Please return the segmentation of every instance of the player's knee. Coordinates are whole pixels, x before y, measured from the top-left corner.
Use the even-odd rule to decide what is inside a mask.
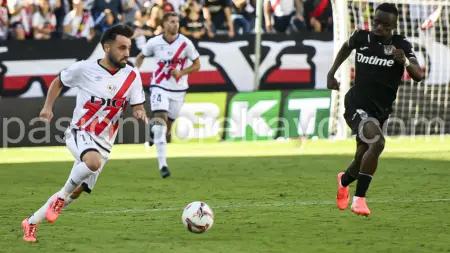
[[[102,163],[101,160],[100,154],[96,151],[90,151],[86,153],[82,158],[83,161],[86,165],[91,171],[96,171],[99,169],[100,169]]]
[[[154,124],[166,125],[168,120],[168,113],[165,111],[158,111],[153,113],[153,117],[152,120]]]
[[[91,160],[89,160],[85,162],[88,168],[92,171],[98,171],[96,170],[100,169],[101,165],[101,160],[93,159]]]
[[[375,152],[380,154],[384,149],[385,147],[385,138],[382,136],[380,136],[376,141],[371,144],[370,143],[370,148]]]

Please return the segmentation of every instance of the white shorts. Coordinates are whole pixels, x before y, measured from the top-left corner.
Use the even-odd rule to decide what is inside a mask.
[[[65,133],[65,137],[66,145],[72,154],[75,159],[74,166],[82,161],[82,156],[89,151],[95,150],[100,153],[102,161],[101,166],[96,172],[84,181],[83,180],[82,186],[84,190],[89,193],[92,191],[103,168],[109,158],[109,152],[108,152],[97,145],[90,135],[87,132],[79,130],[68,128]]]
[[[186,95],[186,91],[179,92],[167,91],[157,87],[152,87],[150,91],[150,107],[152,112],[159,111],[164,111],[168,112],[168,116],[169,120],[175,120],[178,116],[181,108],[184,102]]]

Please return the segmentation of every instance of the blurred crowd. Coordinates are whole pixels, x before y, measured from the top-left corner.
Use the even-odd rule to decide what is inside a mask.
[[[136,28],[136,36],[149,38],[162,32],[161,19],[165,12],[177,12],[180,16],[180,33],[195,39],[212,38],[217,34],[226,34],[231,38],[239,34],[251,33],[255,31],[256,0],[0,0],[0,40],[44,40],[54,38],[71,39],[84,38],[91,40],[110,26],[120,23],[132,25]],[[263,0],[263,17],[262,28],[265,33],[292,33],[306,31],[313,31],[320,32],[332,29],[332,13],[330,0]]]

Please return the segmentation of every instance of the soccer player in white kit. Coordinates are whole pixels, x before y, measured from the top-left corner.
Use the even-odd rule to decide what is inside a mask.
[[[161,35],[151,38],[144,46],[141,53],[137,57],[135,63],[136,67],[140,68],[146,56],[152,56],[156,58],[157,65],[151,80],[150,93],[150,106],[153,113],[153,117],[151,121],[151,137],[150,144],[155,144],[157,152],[159,167],[162,178],[165,178],[171,175],[166,160],[166,135],[170,133],[172,123],[178,116],[186,95],[186,92],[189,86],[187,80],[188,74],[200,70],[199,53],[191,41],[183,35],[178,33],[179,25],[179,18],[177,13],[170,12],[164,14],[161,23],[164,33]],[[193,63],[187,68],[187,59]]]
[[[22,227],[25,233],[23,240],[30,242],[36,242],[36,229],[39,223],[47,219],[50,223],[55,222],[61,211],[76,191],[80,193],[83,189],[90,193],[94,186],[103,167],[109,158],[109,155],[116,137],[121,116],[128,103],[132,108],[134,117],[148,122],[144,107],[145,99],[140,73],[127,63],[131,47],[131,38],[134,32],[133,28],[123,25],[119,25],[110,28],[103,33],[101,43],[105,52],[104,58],[96,60],[86,60],[77,62],[61,72],[53,81],[48,91],[44,107],[40,113],[40,118],[48,122],[53,118],[52,108],[54,103],[64,86],[69,87],[78,87],[76,102],[72,120],[65,134],[66,145],[76,160],[67,181],[61,190],[49,198],[47,202],[31,216],[22,221]]]

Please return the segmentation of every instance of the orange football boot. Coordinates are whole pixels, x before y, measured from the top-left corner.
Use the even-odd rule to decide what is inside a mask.
[[[337,177],[338,191],[337,190],[336,203],[337,207],[341,210],[345,210],[348,206],[349,200],[350,202],[349,187],[347,186],[345,187],[341,185],[341,179],[344,174],[344,172],[340,172]]]
[[[65,205],[65,201],[56,195],[55,198],[55,199],[47,209],[46,214],[46,219],[51,223],[55,222],[57,219],[60,213],[63,209]]]
[[[35,225],[30,225],[28,222],[28,217],[22,221],[22,228],[24,232],[25,233],[23,237],[24,241],[31,242],[36,242],[36,234],[37,224]]]
[[[358,215],[370,216],[370,211],[366,203],[366,198],[364,197],[359,197],[357,200],[353,201],[352,205],[351,206],[351,211]]]

